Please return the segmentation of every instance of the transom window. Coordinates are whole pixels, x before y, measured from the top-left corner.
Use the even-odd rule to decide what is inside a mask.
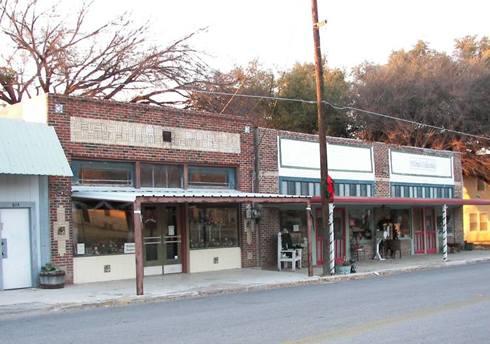
[[[190,188],[211,188],[234,189],[236,188],[235,175],[235,168],[206,167],[190,166],[189,169],[189,174],[188,183]]]
[[[101,161],[72,161],[72,167],[74,175],[73,179],[73,183],[77,185],[96,185],[119,186],[133,186],[134,165],[130,163],[109,162]]]
[[[171,188],[183,188],[183,179],[182,168],[181,166],[171,165],[147,164],[141,164],[140,170],[141,172],[141,186],[144,187]]]
[[[415,185],[399,184],[391,183],[391,197],[416,198],[454,198],[454,188],[451,186],[425,185]]]
[[[280,185],[282,194],[292,195],[315,196],[320,196],[320,181],[304,181],[285,178],[281,178],[281,182]],[[334,182],[335,195],[343,197],[347,196],[358,197],[373,197],[373,185],[370,183],[344,182]]]

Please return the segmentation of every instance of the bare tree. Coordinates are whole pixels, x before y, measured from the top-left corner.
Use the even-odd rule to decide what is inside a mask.
[[[42,3],[37,0],[0,0],[0,16],[3,12],[3,19],[0,23],[1,34],[10,44],[0,52],[0,101],[11,104],[20,102],[23,97],[36,95],[42,92],[93,97],[103,99],[115,99],[160,105],[180,102],[178,95],[187,96],[182,89],[204,79],[207,67],[201,58],[201,53],[192,48],[189,44],[193,37],[202,30],[191,33],[162,48],[149,42],[148,36],[149,24],[137,25],[125,13],[103,25],[90,29],[86,23],[90,5],[83,5],[75,14],[73,20],[67,21],[60,15],[58,5],[45,10],[40,9]]]

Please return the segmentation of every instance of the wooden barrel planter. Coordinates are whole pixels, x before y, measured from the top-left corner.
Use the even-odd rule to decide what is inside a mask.
[[[65,271],[61,270],[57,270],[53,271],[41,271],[39,274],[39,287],[45,289],[54,289],[63,288],[65,283]]]

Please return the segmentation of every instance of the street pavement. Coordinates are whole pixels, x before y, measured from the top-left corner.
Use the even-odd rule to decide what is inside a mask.
[[[413,272],[348,281],[207,297],[155,303],[62,312],[21,317],[0,320],[0,344],[43,343],[207,343],[458,343],[490,343],[490,263],[478,263],[468,265]]]

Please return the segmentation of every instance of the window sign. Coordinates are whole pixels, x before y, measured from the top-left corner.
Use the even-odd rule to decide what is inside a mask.
[[[83,243],[77,243],[77,254],[80,255],[84,255],[85,253],[85,244]]]
[[[135,243],[124,243],[124,254],[134,254],[135,252]]]

